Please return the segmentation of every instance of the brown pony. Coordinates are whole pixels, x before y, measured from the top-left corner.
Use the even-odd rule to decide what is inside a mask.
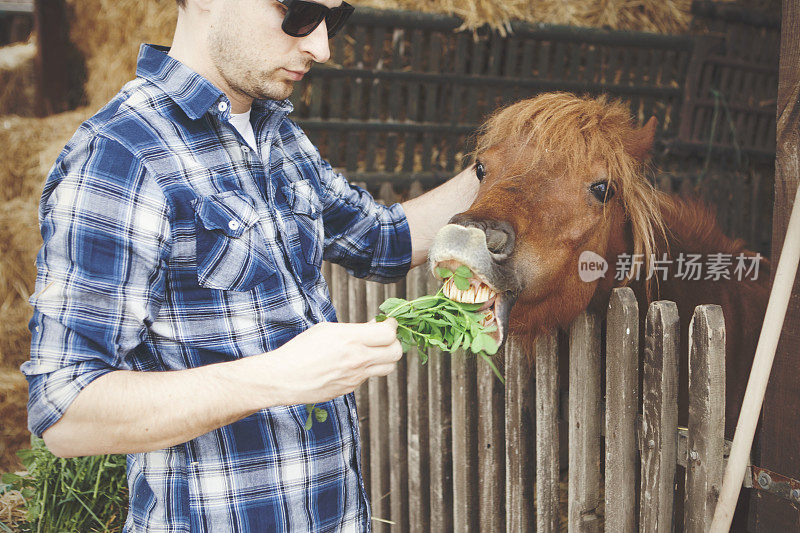
[[[725,316],[727,373],[726,435],[732,437],[768,299],[769,263],[744,247],[743,241],[727,238],[720,230],[711,211],[700,202],[680,199],[656,190],[645,177],[656,124],[653,118],[642,128],[635,128],[626,105],[601,98],[583,98],[563,93],[547,93],[499,110],[482,127],[475,152],[476,172],[482,181],[476,200],[467,211],[456,216],[438,233],[429,255],[431,267],[467,265],[475,275],[471,289],[463,293],[446,286],[449,296],[465,301],[475,301],[480,288],[496,318],[500,343],[508,333],[532,338],[555,327],[566,327],[584,309],[605,313],[611,289],[628,284],[638,297],[642,321],[650,301],[661,299],[677,302],[681,331],[681,374],[686,375],[689,321],[697,304],[720,304]],[[728,279],[709,279],[704,267],[698,280],[681,279],[679,269],[686,271],[687,254],[701,254],[703,267],[716,257],[729,262]],[[579,256],[588,250],[608,262],[605,276],[587,283],[579,274]],[[686,424],[686,379],[682,377],[680,419]],[[624,276],[614,275],[618,265],[634,265]],[[734,269],[739,263],[751,269],[745,277]]]

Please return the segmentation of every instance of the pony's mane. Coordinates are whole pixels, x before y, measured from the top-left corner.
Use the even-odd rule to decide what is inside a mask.
[[[626,152],[625,141],[632,138],[636,129],[627,105],[602,97],[597,98],[579,97],[569,93],[545,93],[534,98],[522,101],[497,111],[484,124],[478,135],[474,157],[495,146],[510,142],[516,146],[520,160],[513,163],[526,174],[544,165],[567,164],[566,172],[584,176],[598,163],[604,165],[609,183],[622,200],[632,230],[633,254],[644,256],[644,274],[649,271],[652,255],[656,253],[656,240],[660,237],[667,243],[667,233],[659,205],[666,194],[656,190],[645,176],[647,165]],[[634,269],[629,275],[628,282],[638,275]],[[651,289],[648,279],[646,289],[649,296]]]

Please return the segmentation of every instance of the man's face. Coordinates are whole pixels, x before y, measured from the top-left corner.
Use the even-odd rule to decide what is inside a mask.
[[[212,62],[230,88],[253,99],[268,99],[281,100],[289,97],[295,81],[299,81],[314,62],[324,63],[330,56],[326,24],[322,22],[310,35],[303,37],[292,37],[283,32],[281,25],[287,8],[276,0],[219,0],[212,8],[208,44]],[[322,4],[332,8],[341,4],[341,0],[318,0]]]

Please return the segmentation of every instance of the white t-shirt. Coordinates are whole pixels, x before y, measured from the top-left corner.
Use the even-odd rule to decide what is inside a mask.
[[[259,151],[258,150],[253,128],[250,122],[250,118],[251,110],[249,109],[244,113],[237,114],[231,113],[230,116],[230,121],[231,123],[243,137],[253,150]]]

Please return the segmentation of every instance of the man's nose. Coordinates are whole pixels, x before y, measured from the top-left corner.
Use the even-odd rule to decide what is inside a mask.
[[[309,53],[314,61],[320,63],[326,63],[330,58],[329,38],[328,39],[326,22],[323,20],[313,32],[303,38],[301,46],[304,51]]]

